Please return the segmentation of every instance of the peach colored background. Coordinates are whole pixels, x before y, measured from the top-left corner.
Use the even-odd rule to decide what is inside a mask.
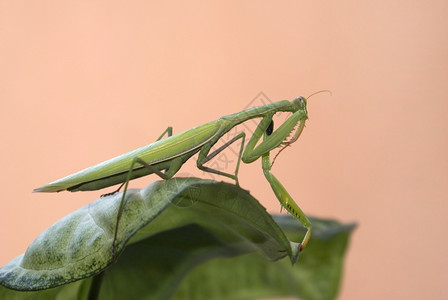
[[[0,1],[0,99],[1,103],[0,194],[0,265],[19,255],[38,234],[61,217],[95,199],[105,191],[86,193],[30,194],[32,189],[85,167],[153,141],[170,124],[177,132],[243,109],[261,90],[273,101],[307,95],[322,89],[329,89],[334,93],[316,95],[309,102],[310,120],[300,140],[281,155],[273,170],[306,212],[312,215],[359,222],[347,257],[344,280],[340,299],[446,299],[448,259],[447,242],[448,126],[448,1],[406,1],[225,1],[59,1],[38,1]],[[242,186],[250,190],[274,213],[280,209],[257,163],[242,166],[240,180]],[[138,181],[132,186],[145,186],[156,177]]]

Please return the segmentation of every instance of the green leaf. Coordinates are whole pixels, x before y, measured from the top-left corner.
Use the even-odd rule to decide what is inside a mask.
[[[284,259],[276,262],[270,262],[258,253],[252,253],[229,259],[216,259],[199,266],[185,278],[172,299],[256,299],[274,297],[297,297],[310,300],[336,299],[338,294],[342,275],[344,256],[351,232],[355,229],[355,224],[344,225],[335,221],[310,218],[313,225],[314,231],[307,248],[301,253],[298,263],[292,266],[290,261]],[[288,236],[297,238],[297,233],[303,230],[298,222],[292,217],[288,215],[278,215],[273,217]]]
[[[63,218],[38,237],[29,247],[25,254],[16,258],[0,269],[0,292],[0,299],[87,299],[88,295],[93,298],[99,293],[98,299],[121,299],[125,298],[148,299],[167,299],[173,295],[183,278],[193,269],[192,276],[188,276],[175,296],[182,299],[189,290],[204,291],[196,299],[211,298],[204,294],[218,280],[224,289],[233,289],[231,285],[237,267],[246,264],[245,269],[250,276],[255,275],[251,267],[254,262],[245,261],[231,267],[238,260],[253,256],[260,260],[257,264],[278,265],[271,262],[289,255],[288,269],[295,270],[290,263],[297,258],[297,243],[291,243],[266,210],[248,193],[235,185],[194,178],[177,178],[169,180],[156,182],[141,190],[127,190],[126,205],[119,223],[115,252],[118,257],[115,262],[111,254],[117,212],[121,199],[121,193],[101,198]],[[216,272],[216,267],[212,264],[221,262],[215,258],[233,258],[224,260],[218,273],[228,279],[208,277],[210,283],[203,280],[195,283],[195,275],[203,267]],[[333,266],[331,270],[335,275],[330,286],[338,288],[343,257],[338,251],[339,270]],[[293,273],[287,276],[293,283],[297,279],[307,281],[307,276],[316,276],[316,273]],[[311,255],[313,244],[319,245],[313,237],[298,266],[306,265],[306,256]],[[323,252],[315,251],[334,265],[335,258],[328,252]],[[246,253],[261,253],[262,257],[250,255],[234,258]],[[298,290],[315,290],[306,284]],[[294,220],[294,228],[289,231],[297,233],[297,224]],[[283,295],[278,288],[272,287],[278,295]],[[285,274],[274,275],[282,279]],[[275,294],[271,291],[266,291],[266,295]],[[318,270],[326,270],[321,266]]]

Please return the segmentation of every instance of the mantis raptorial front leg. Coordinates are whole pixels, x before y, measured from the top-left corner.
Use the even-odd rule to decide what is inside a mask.
[[[276,196],[279,201],[285,209],[301,222],[307,231],[300,245],[300,251],[305,248],[309,240],[311,232],[311,223],[303,212],[276,177],[270,172],[272,165],[270,158],[270,151],[279,145],[283,144],[282,150],[291,143],[297,140],[303,130],[305,123],[305,119],[300,111],[295,113],[276,130],[273,127],[272,115],[268,115],[263,118],[247,145],[243,157],[243,161],[253,161],[262,155],[262,167],[264,174]],[[290,141],[281,143],[291,132],[298,122],[299,125]],[[254,148],[261,136],[265,136],[263,140],[258,146]]]
[[[266,178],[270,184],[273,191],[279,201],[285,209],[301,222],[302,226],[306,228],[307,231],[300,245],[300,252],[304,249],[308,243],[309,239],[311,235],[311,223],[305,214],[295,202],[284,187],[276,177],[270,172],[272,165],[270,158],[270,153],[262,154],[262,166],[263,172]],[[300,135],[303,130],[305,123],[304,121],[301,121],[299,126],[291,141],[294,142]],[[265,138],[266,138],[270,135],[269,131],[266,131]],[[284,148],[279,151],[281,152]]]

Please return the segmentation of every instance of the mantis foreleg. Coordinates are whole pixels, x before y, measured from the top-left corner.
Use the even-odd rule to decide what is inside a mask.
[[[272,118],[273,114],[266,114],[262,120],[247,144],[247,145],[242,158],[245,163],[250,163],[284,143],[283,141],[288,137],[298,123],[301,122],[298,131],[301,132],[300,128],[304,126],[306,118],[306,114],[301,111],[297,111],[290,116],[280,127],[266,136],[261,143],[257,145],[258,142],[272,124]],[[293,136],[295,141],[298,137]]]
[[[300,245],[300,251],[305,248],[309,240],[311,232],[311,223],[283,186],[274,175],[270,172],[272,165],[270,158],[270,151],[282,144],[285,139],[294,129],[298,123],[300,123],[295,134],[290,142],[284,142],[285,146],[297,139],[305,126],[306,115],[298,111],[286,120],[277,130],[273,131],[272,114],[268,114],[263,117],[247,145],[242,158],[244,162],[252,162],[262,156],[262,166],[264,174],[277,198],[285,209],[301,222],[307,231]],[[263,135],[264,137],[263,141],[257,145],[258,142]]]
[[[302,226],[306,228],[307,231],[300,245],[300,251],[302,251],[306,246],[308,242],[311,235],[311,223],[307,217],[279,181],[270,171],[272,167],[272,164],[270,160],[270,153],[268,152],[262,155],[262,167],[264,174],[266,178],[270,184],[273,191],[277,198],[285,209],[301,222]],[[302,120],[293,139],[296,140],[302,131],[305,124],[305,120]],[[269,135],[267,132],[265,135],[265,139],[267,139]]]

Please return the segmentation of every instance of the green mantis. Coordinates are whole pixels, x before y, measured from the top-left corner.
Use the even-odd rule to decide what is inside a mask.
[[[118,230],[119,222],[125,203],[125,197],[129,181],[150,174],[154,173],[164,179],[168,179],[174,176],[184,163],[198,152],[197,167],[204,171],[228,177],[235,180],[238,186],[238,172],[241,161],[247,164],[254,162],[261,157],[263,172],[277,198],[285,209],[300,221],[307,231],[300,245],[300,251],[305,248],[309,240],[311,232],[311,223],[283,186],[271,172],[272,163],[270,157],[270,151],[278,147],[282,147],[279,153],[285,148],[297,140],[302,132],[308,117],[306,108],[307,102],[304,97],[299,97],[290,101],[284,100],[241,111],[241,112],[221,117],[220,119],[201,125],[180,133],[173,135],[171,126],[155,142],[83,170],[35,189],[34,192],[84,191],[97,190],[111,186],[121,184],[119,189],[124,186],[124,190],[117,217],[115,232],[115,239]],[[234,173],[229,173],[210,168],[204,165],[227,147],[238,140],[242,140],[238,159]],[[246,132],[241,132],[217,149],[210,153],[212,146],[225,134],[237,125],[255,118],[262,118],[259,123],[246,145],[245,146]],[[278,112],[289,112],[293,114],[278,128],[274,130],[272,118]],[[163,138],[166,133],[169,137]]]

